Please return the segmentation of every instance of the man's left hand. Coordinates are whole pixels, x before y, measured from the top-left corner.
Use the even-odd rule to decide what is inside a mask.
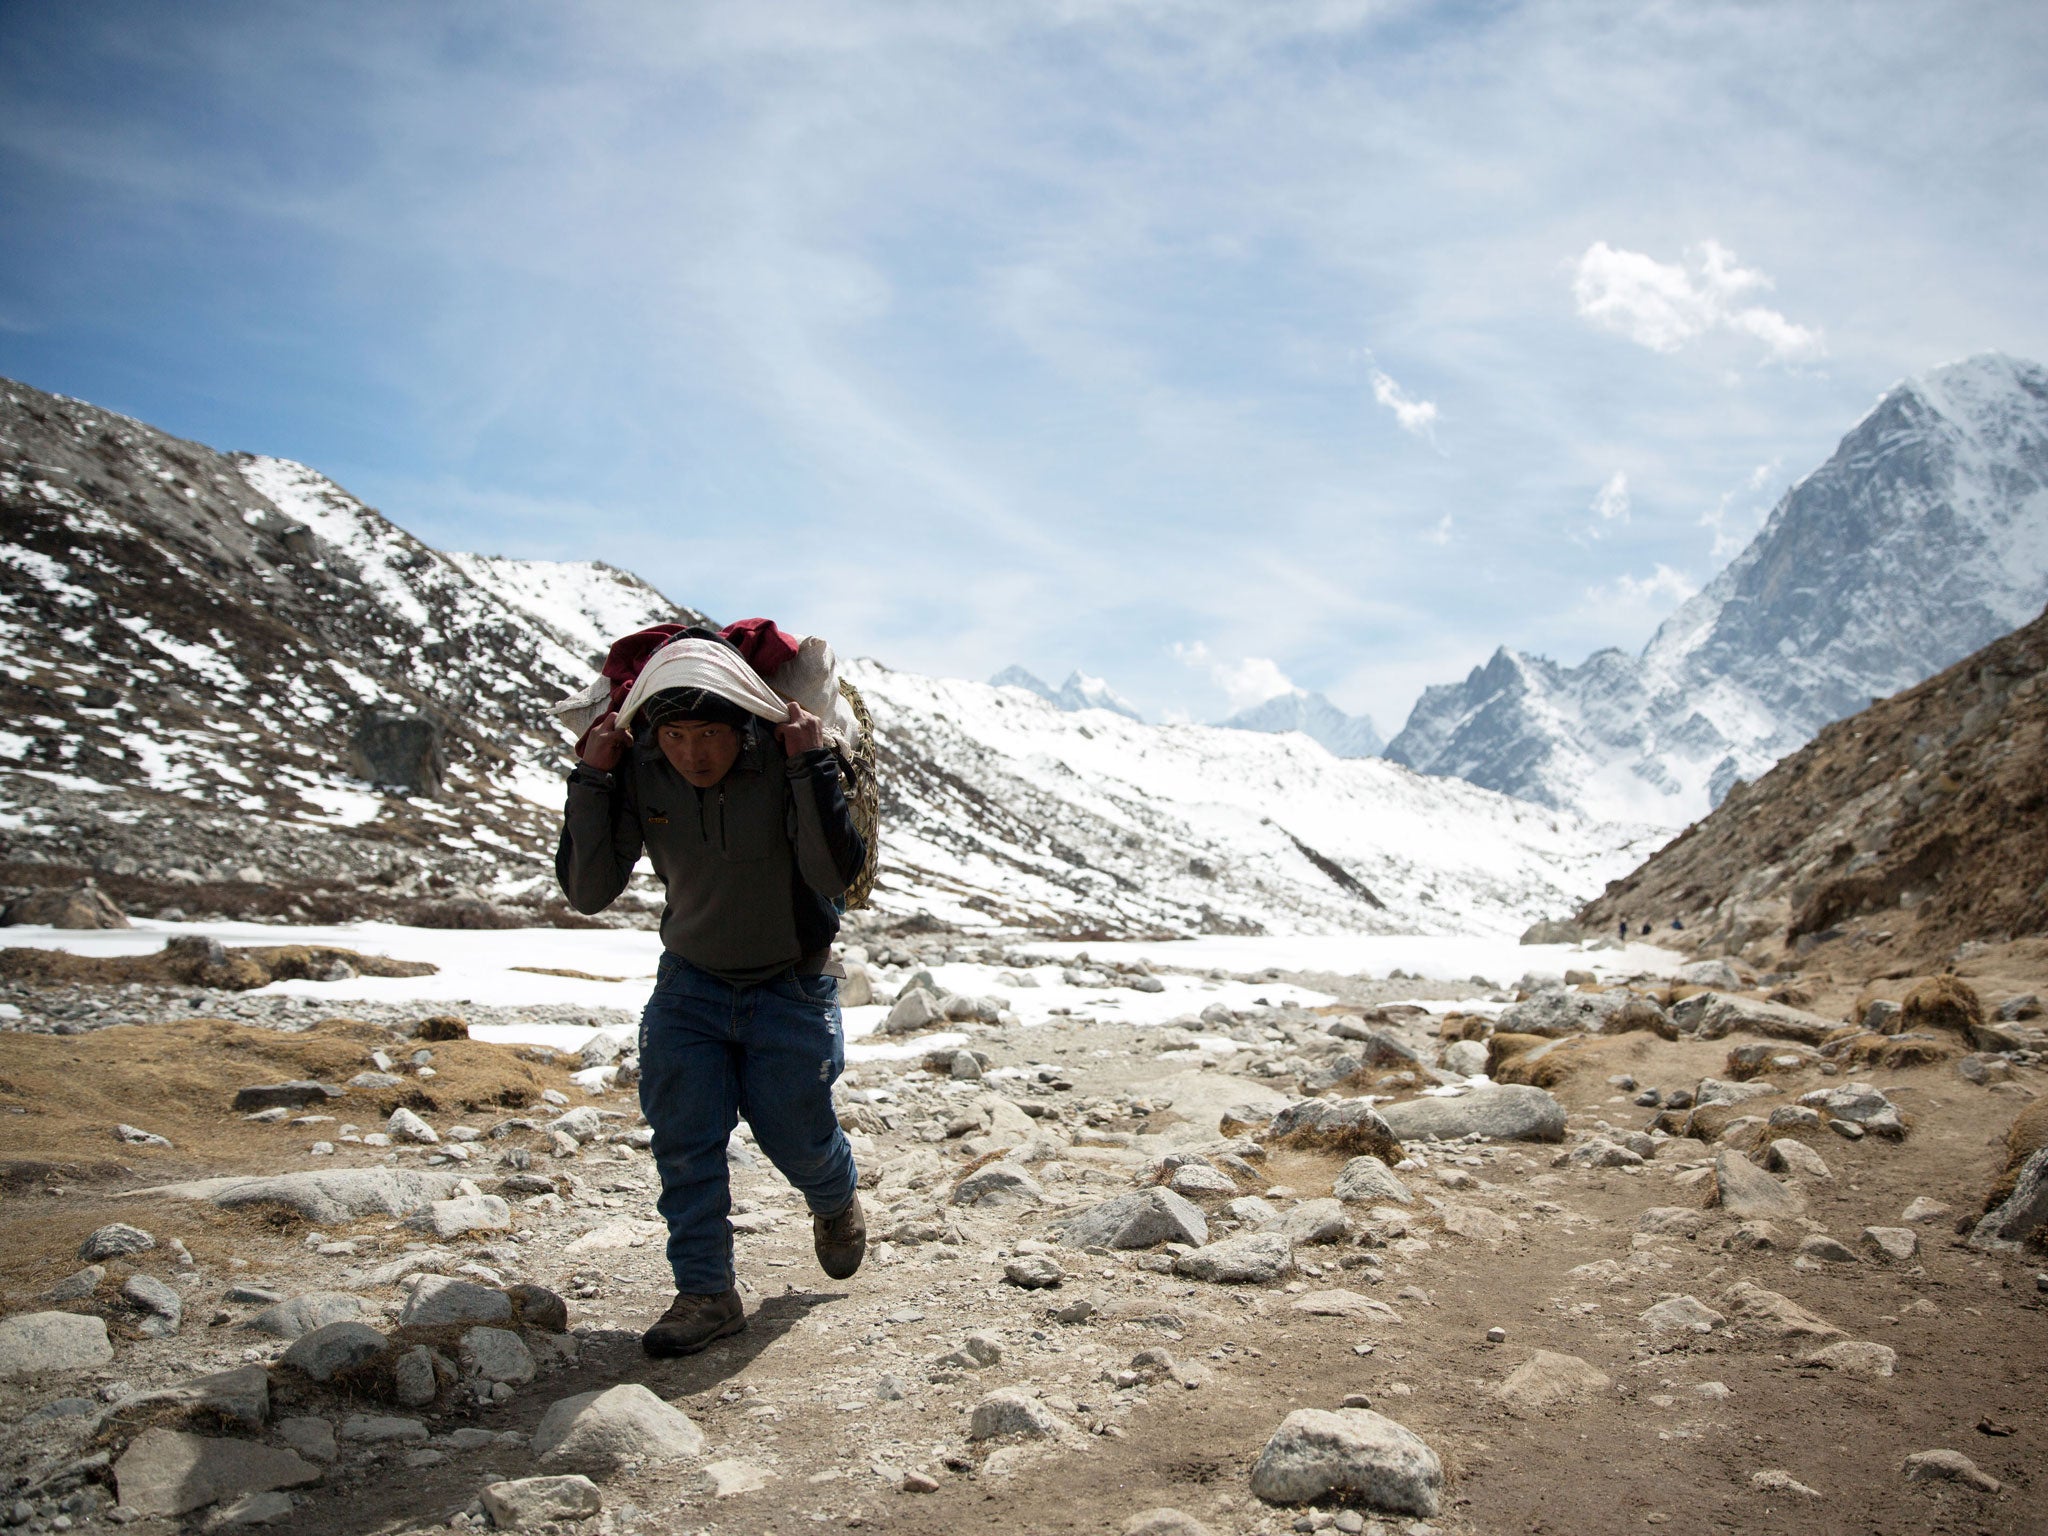
[[[794,757],[806,752],[818,750],[825,745],[822,721],[794,701],[790,701],[787,721],[774,729],[786,755]]]

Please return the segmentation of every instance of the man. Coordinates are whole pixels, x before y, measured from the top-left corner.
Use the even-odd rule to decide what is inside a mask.
[[[677,639],[659,651],[619,709],[590,728],[571,774],[556,870],[566,898],[581,913],[602,911],[622,892],[643,849],[667,892],[661,927],[664,952],[640,1029],[640,1100],[651,1128],[677,1299],[642,1338],[650,1356],[686,1355],[746,1326],[733,1271],[727,1142],[739,1116],[745,1115],[759,1147],[808,1202],[819,1264],[836,1280],[852,1276],[865,1254],[866,1234],[850,1147],[834,1113],[830,1090],[843,1065],[843,1035],[830,947],[839,927],[834,903],[861,869],[866,850],[848,809],[840,762],[815,716],[774,696],[724,641],[701,635]]]

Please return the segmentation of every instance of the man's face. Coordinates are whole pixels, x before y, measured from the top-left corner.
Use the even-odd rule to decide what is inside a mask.
[[[666,760],[693,788],[704,789],[715,786],[728,774],[739,756],[741,741],[738,731],[729,725],[691,720],[665,722],[657,730],[657,742]]]

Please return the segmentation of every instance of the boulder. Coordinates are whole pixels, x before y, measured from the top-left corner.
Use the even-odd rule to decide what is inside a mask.
[[[1513,1221],[1486,1207],[1466,1204],[1448,1204],[1443,1210],[1441,1218],[1445,1232],[1472,1240],[1495,1243],[1516,1235],[1519,1229]]]
[[[1577,1033],[1616,1034],[1647,1028],[1668,1038],[1677,1032],[1663,1008],[1652,997],[1623,988],[1591,993],[1550,986],[1503,1012],[1496,1027],[1503,1033],[1539,1035],[1554,1038]]]
[[[376,1359],[390,1348],[390,1341],[376,1329],[359,1322],[343,1321],[326,1325],[305,1333],[287,1349],[281,1359],[283,1365],[297,1370],[315,1382],[326,1383],[342,1373],[356,1369]]]
[[[1724,1315],[1706,1306],[1690,1295],[1677,1295],[1661,1300],[1638,1315],[1653,1335],[1679,1333],[1708,1334],[1727,1320]]]
[[[246,1320],[241,1326],[287,1340],[294,1340],[309,1332],[332,1323],[360,1319],[370,1310],[362,1298],[347,1292],[313,1292],[266,1307]]]
[[[116,1222],[104,1225],[96,1229],[85,1238],[78,1249],[78,1258],[90,1263],[152,1250],[157,1246],[155,1238],[149,1232],[131,1225]]]
[[[461,1338],[460,1351],[463,1367],[468,1374],[490,1382],[523,1385],[534,1380],[537,1368],[533,1355],[516,1332],[497,1328],[479,1326],[469,1329]]]
[[[597,1486],[584,1475],[532,1477],[494,1482],[483,1487],[480,1498],[493,1526],[500,1529],[534,1528],[596,1515],[602,1510],[602,1496]]]
[[[1539,1349],[1509,1375],[1497,1393],[1512,1412],[1525,1416],[1539,1416],[1558,1406],[1606,1390],[1611,1384],[1611,1378],[1578,1356]]]
[[[1396,1316],[1394,1309],[1386,1303],[1377,1301],[1347,1289],[1338,1289],[1306,1293],[1288,1304],[1290,1308],[1310,1315],[1393,1321]]]
[[[1804,1142],[1789,1138],[1782,1138],[1771,1141],[1766,1152],[1765,1167],[1775,1173],[1798,1174],[1820,1179],[1831,1179],[1832,1175],[1825,1162],[1818,1153]]]
[[[1739,1281],[1720,1297],[1721,1305],[1728,1311],[1731,1331],[1750,1339],[1775,1341],[1827,1341],[1843,1338],[1843,1331],[1801,1307],[1787,1297],[1747,1281]]]
[[[1813,1351],[1801,1358],[1801,1365],[1815,1366],[1873,1379],[1890,1378],[1894,1373],[1897,1359],[1896,1350],[1879,1343],[1843,1340]]]
[[[229,1421],[250,1431],[260,1430],[269,1417],[269,1377],[265,1366],[255,1364],[194,1378],[172,1386],[123,1398],[107,1411],[108,1419],[132,1421],[140,1411],[149,1410],[152,1416],[164,1408],[176,1409],[190,1418],[211,1423]]]
[[[1044,1190],[1025,1169],[1013,1163],[999,1160],[975,1170],[960,1181],[950,1199],[956,1205],[996,1209],[1008,1207],[1028,1208],[1044,1203]]]
[[[206,1201],[226,1210],[272,1205],[295,1212],[309,1222],[321,1225],[340,1225],[364,1216],[407,1217],[431,1202],[452,1197],[461,1178],[458,1174],[381,1168],[312,1171],[264,1177],[232,1177],[208,1179],[136,1190],[133,1195]]]
[[[158,1427],[138,1435],[112,1467],[120,1502],[142,1515],[176,1516],[209,1504],[251,1493],[307,1485],[321,1478],[321,1469],[289,1451],[248,1441],[209,1437]]]
[[[2000,1480],[1981,1471],[1969,1457],[1951,1449],[1935,1449],[1906,1456],[1901,1468],[1907,1481],[1953,1481],[1986,1493],[1997,1493],[2002,1487]]]
[[[37,890],[18,898],[6,908],[5,925],[38,925],[70,930],[124,929],[130,926],[129,921],[113,902],[89,880],[75,887]]]
[[[1199,1207],[1184,1198],[1161,1188],[1150,1188],[1122,1195],[1063,1219],[1059,1229],[1061,1244],[1074,1248],[1102,1246],[1114,1249],[1150,1248],[1164,1242],[1179,1242],[1198,1246],[1208,1241],[1208,1224]]]
[[[1807,1208],[1804,1196],[1758,1168],[1739,1152],[1724,1150],[1716,1154],[1714,1166],[1714,1194],[1709,1203],[1721,1207],[1737,1219],[1791,1219],[1802,1215]]]
[[[514,1316],[511,1298],[501,1289],[439,1275],[424,1275],[415,1283],[400,1314],[400,1326],[423,1327],[474,1324],[496,1324],[508,1321]]]
[[[1347,1203],[1371,1205],[1391,1201],[1401,1204],[1412,1204],[1414,1197],[1406,1186],[1380,1159],[1370,1156],[1352,1158],[1342,1169],[1334,1183],[1333,1194],[1337,1200]]]
[[[1975,1224],[1968,1239],[1972,1247],[1989,1251],[2010,1251],[2037,1237],[2048,1223],[2048,1146],[2030,1155],[2021,1166],[2010,1195]]]
[[[1350,1224],[1341,1204],[1333,1198],[1320,1198],[1301,1202],[1279,1215],[1277,1219],[1261,1224],[1265,1229],[1282,1234],[1298,1246],[1344,1242],[1350,1235]]]
[[[1301,1505],[1335,1493],[1377,1511],[1431,1517],[1438,1512],[1443,1479],[1439,1458],[1422,1440],[1400,1424],[1368,1409],[1303,1409],[1289,1414],[1266,1444],[1251,1474],[1252,1493],[1268,1503]]]
[[[1401,1160],[1402,1153],[1394,1132],[1374,1105],[1355,1099],[1310,1099],[1284,1107],[1268,1124],[1264,1138],[1268,1144],[1340,1153],[1376,1156],[1389,1163]]]
[[[977,1402],[972,1412],[968,1436],[977,1441],[1017,1436],[1035,1439],[1063,1438],[1074,1433],[1071,1426],[1025,1389],[1012,1387],[992,1392]]]
[[[372,710],[361,719],[349,738],[349,771],[381,788],[398,790],[410,795],[431,798],[440,791],[448,770],[448,761],[442,746],[440,727],[424,716]]]
[[[1789,1006],[1715,992],[1703,992],[1682,1000],[1672,1011],[1673,1020],[1680,1032],[1692,1032],[1704,1040],[1720,1039],[1738,1031],[1817,1046],[1845,1027],[1842,1021],[1827,1019]]]
[[[87,1369],[108,1363],[115,1357],[102,1318],[63,1312],[18,1313],[0,1320],[0,1380],[12,1380],[45,1372]]]
[[[1475,1133],[1487,1140],[1563,1141],[1567,1114],[1559,1101],[1544,1089],[1523,1085],[1494,1085],[1451,1097],[1426,1097],[1381,1107],[1381,1117],[1394,1136],[1406,1139],[1433,1135],[1446,1141]]]
[[[160,1279],[147,1273],[135,1273],[128,1277],[121,1289],[122,1300],[141,1317],[136,1326],[139,1335],[146,1338],[166,1337],[177,1332],[182,1322],[183,1302],[177,1291]]]
[[[628,1460],[663,1461],[695,1457],[705,1449],[705,1436],[688,1416],[635,1382],[561,1399],[546,1410],[532,1438],[531,1452],[542,1461],[575,1464],[611,1465]]]
[[[431,1202],[408,1220],[408,1225],[441,1240],[447,1240],[475,1231],[508,1231],[514,1223],[508,1202],[499,1196],[484,1194]]]
[[[922,989],[905,991],[876,1030],[877,1035],[896,1035],[914,1033],[946,1022],[943,1009],[931,993]]]
[[[1174,1272],[1197,1280],[1227,1284],[1264,1284],[1281,1278],[1293,1272],[1293,1243],[1283,1232],[1261,1231],[1234,1236],[1180,1255],[1174,1259]]]

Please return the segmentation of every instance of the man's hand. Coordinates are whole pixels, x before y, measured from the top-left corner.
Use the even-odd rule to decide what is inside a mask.
[[[621,761],[633,739],[631,732],[619,726],[616,711],[606,714],[592,727],[585,739],[579,758],[586,765],[603,772],[613,771]]]
[[[790,700],[787,721],[776,727],[776,734],[787,756],[794,757],[806,752],[818,750],[824,746],[823,726],[820,719],[804,710],[800,704]]]

